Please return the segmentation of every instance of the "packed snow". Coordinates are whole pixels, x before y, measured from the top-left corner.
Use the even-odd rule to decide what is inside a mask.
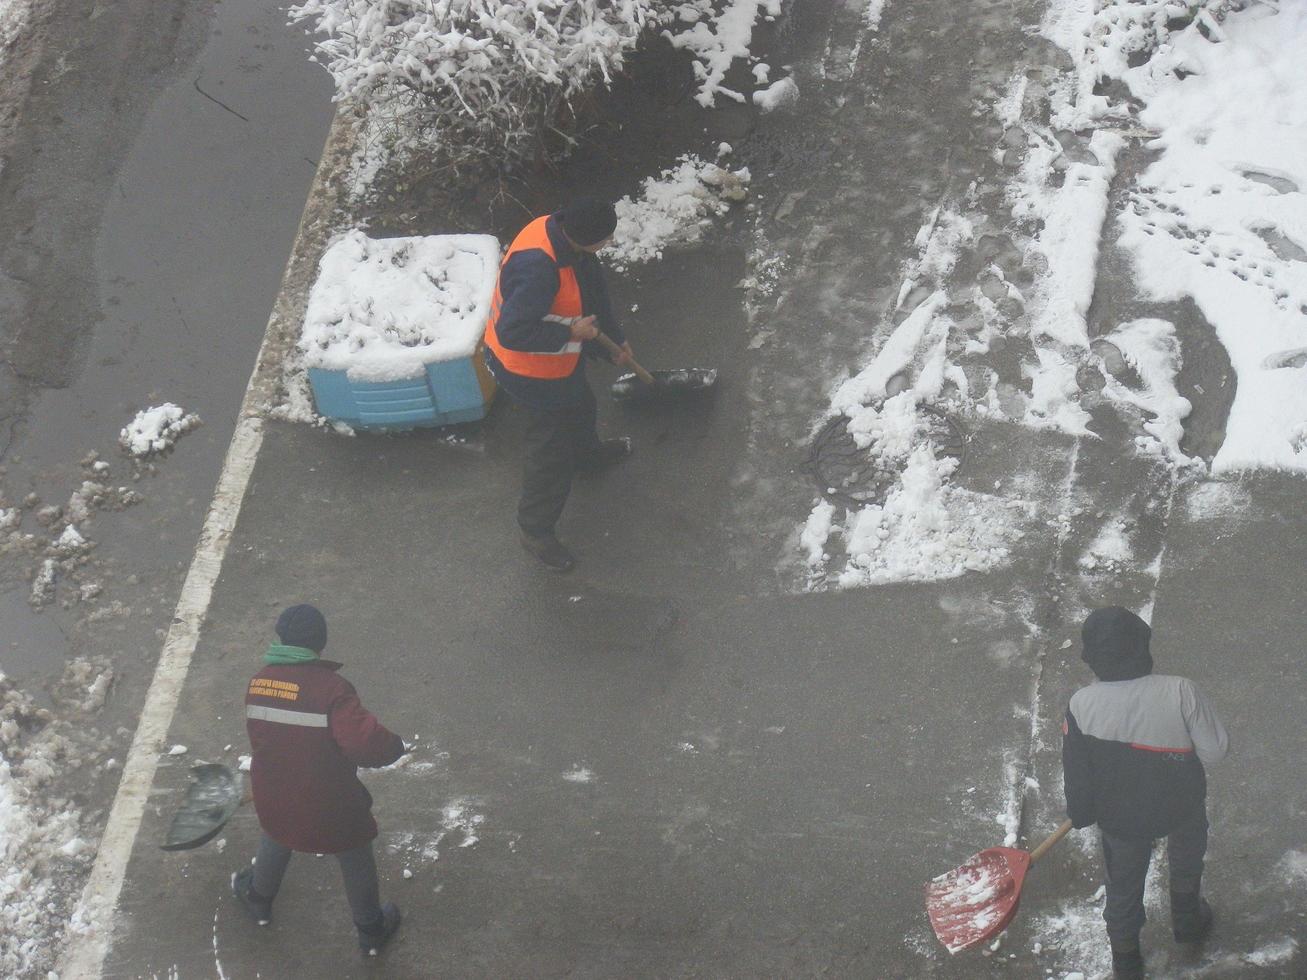
[[[352,380],[380,382],[420,377],[428,364],[471,356],[484,333],[498,271],[500,248],[496,237],[488,235],[444,235],[374,239],[355,229],[339,237],[321,257],[318,276],[311,290],[299,344],[304,367],[346,372]]]

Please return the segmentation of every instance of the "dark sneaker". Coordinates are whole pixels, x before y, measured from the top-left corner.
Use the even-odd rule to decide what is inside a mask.
[[[1144,964],[1140,948],[1137,944],[1130,946],[1119,946],[1113,942],[1112,947],[1112,963],[1114,980],[1144,980]]]
[[[402,918],[399,908],[392,902],[387,902],[382,909],[382,918],[374,927],[367,929],[358,927],[359,945],[363,953],[374,957],[393,937],[400,927]]]
[[[232,892],[253,920],[260,926],[267,926],[271,920],[271,900],[263,898],[253,890],[254,869],[249,866],[231,875],[231,886]]]
[[[632,453],[632,443],[630,437],[621,437],[613,439],[602,440],[596,450],[582,458],[578,464],[578,469],[584,473],[595,473],[608,468],[628,458]]]
[[[552,533],[536,536],[521,530],[520,537],[523,548],[550,569],[560,572],[570,571],[575,566],[575,559],[571,552]]]
[[[1174,940],[1178,943],[1185,944],[1200,943],[1211,931],[1214,919],[1213,911],[1205,898],[1194,896],[1185,896],[1173,895],[1171,908]]]

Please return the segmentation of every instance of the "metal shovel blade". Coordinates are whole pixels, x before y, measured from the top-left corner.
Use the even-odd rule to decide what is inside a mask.
[[[684,396],[708,390],[716,383],[718,373],[716,368],[682,368],[681,369],[650,371],[654,380],[652,384],[642,381],[633,373],[624,374],[612,383],[611,390],[614,398],[623,401],[632,401]]]
[[[220,764],[204,763],[191,768],[192,780],[181,808],[175,814],[165,840],[160,846],[165,852],[197,848],[215,837],[242,803],[242,787],[240,778],[228,767]]]

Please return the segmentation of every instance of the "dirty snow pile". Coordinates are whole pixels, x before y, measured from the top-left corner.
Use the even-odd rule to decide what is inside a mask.
[[[161,453],[171,448],[178,438],[201,424],[199,416],[185,411],[172,402],[139,411],[132,422],[120,431],[119,442],[123,449],[131,455],[140,458]]]
[[[619,271],[634,264],[659,258],[670,245],[697,242],[714,217],[722,215],[735,203],[747,198],[750,173],[746,167],[733,171],[686,153],[672,167],[644,180],[638,200],[626,197],[616,202],[617,223],[613,245],[604,251],[605,262]]]
[[[61,787],[77,780],[84,787],[91,775],[85,769],[105,746],[92,744],[85,722],[55,721],[49,710],[38,708],[0,672],[0,975],[13,978],[46,977],[54,962],[66,922],[94,856],[94,833],[84,835],[79,810],[63,796]],[[113,677],[106,661],[73,661],[54,690],[56,704],[66,713],[98,711]]]
[[[500,251],[496,237],[488,235],[451,235],[374,239],[355,229],[341,236],[324,253],[309,298],[299,345],[304,367],[347,372],[352,380],[380,382],[420,377],[430,363],[471,356],[484,331],[498,270]]]

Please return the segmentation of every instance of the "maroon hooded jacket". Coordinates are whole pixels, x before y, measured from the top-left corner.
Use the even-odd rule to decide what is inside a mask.
[[[323,659],[304,663],[268,665],[252,678],[246,696],[247,728],[252,748],[253,799],[260,825],[270,838],[295,851],[333,854],[359,847],[373,840],[379,831],[371,812],[372,797],[357,777],[357,767],[377,768],[395,762],[404,752],[403,741],[363,708],[353,686],[336,673],[341,664]]]

